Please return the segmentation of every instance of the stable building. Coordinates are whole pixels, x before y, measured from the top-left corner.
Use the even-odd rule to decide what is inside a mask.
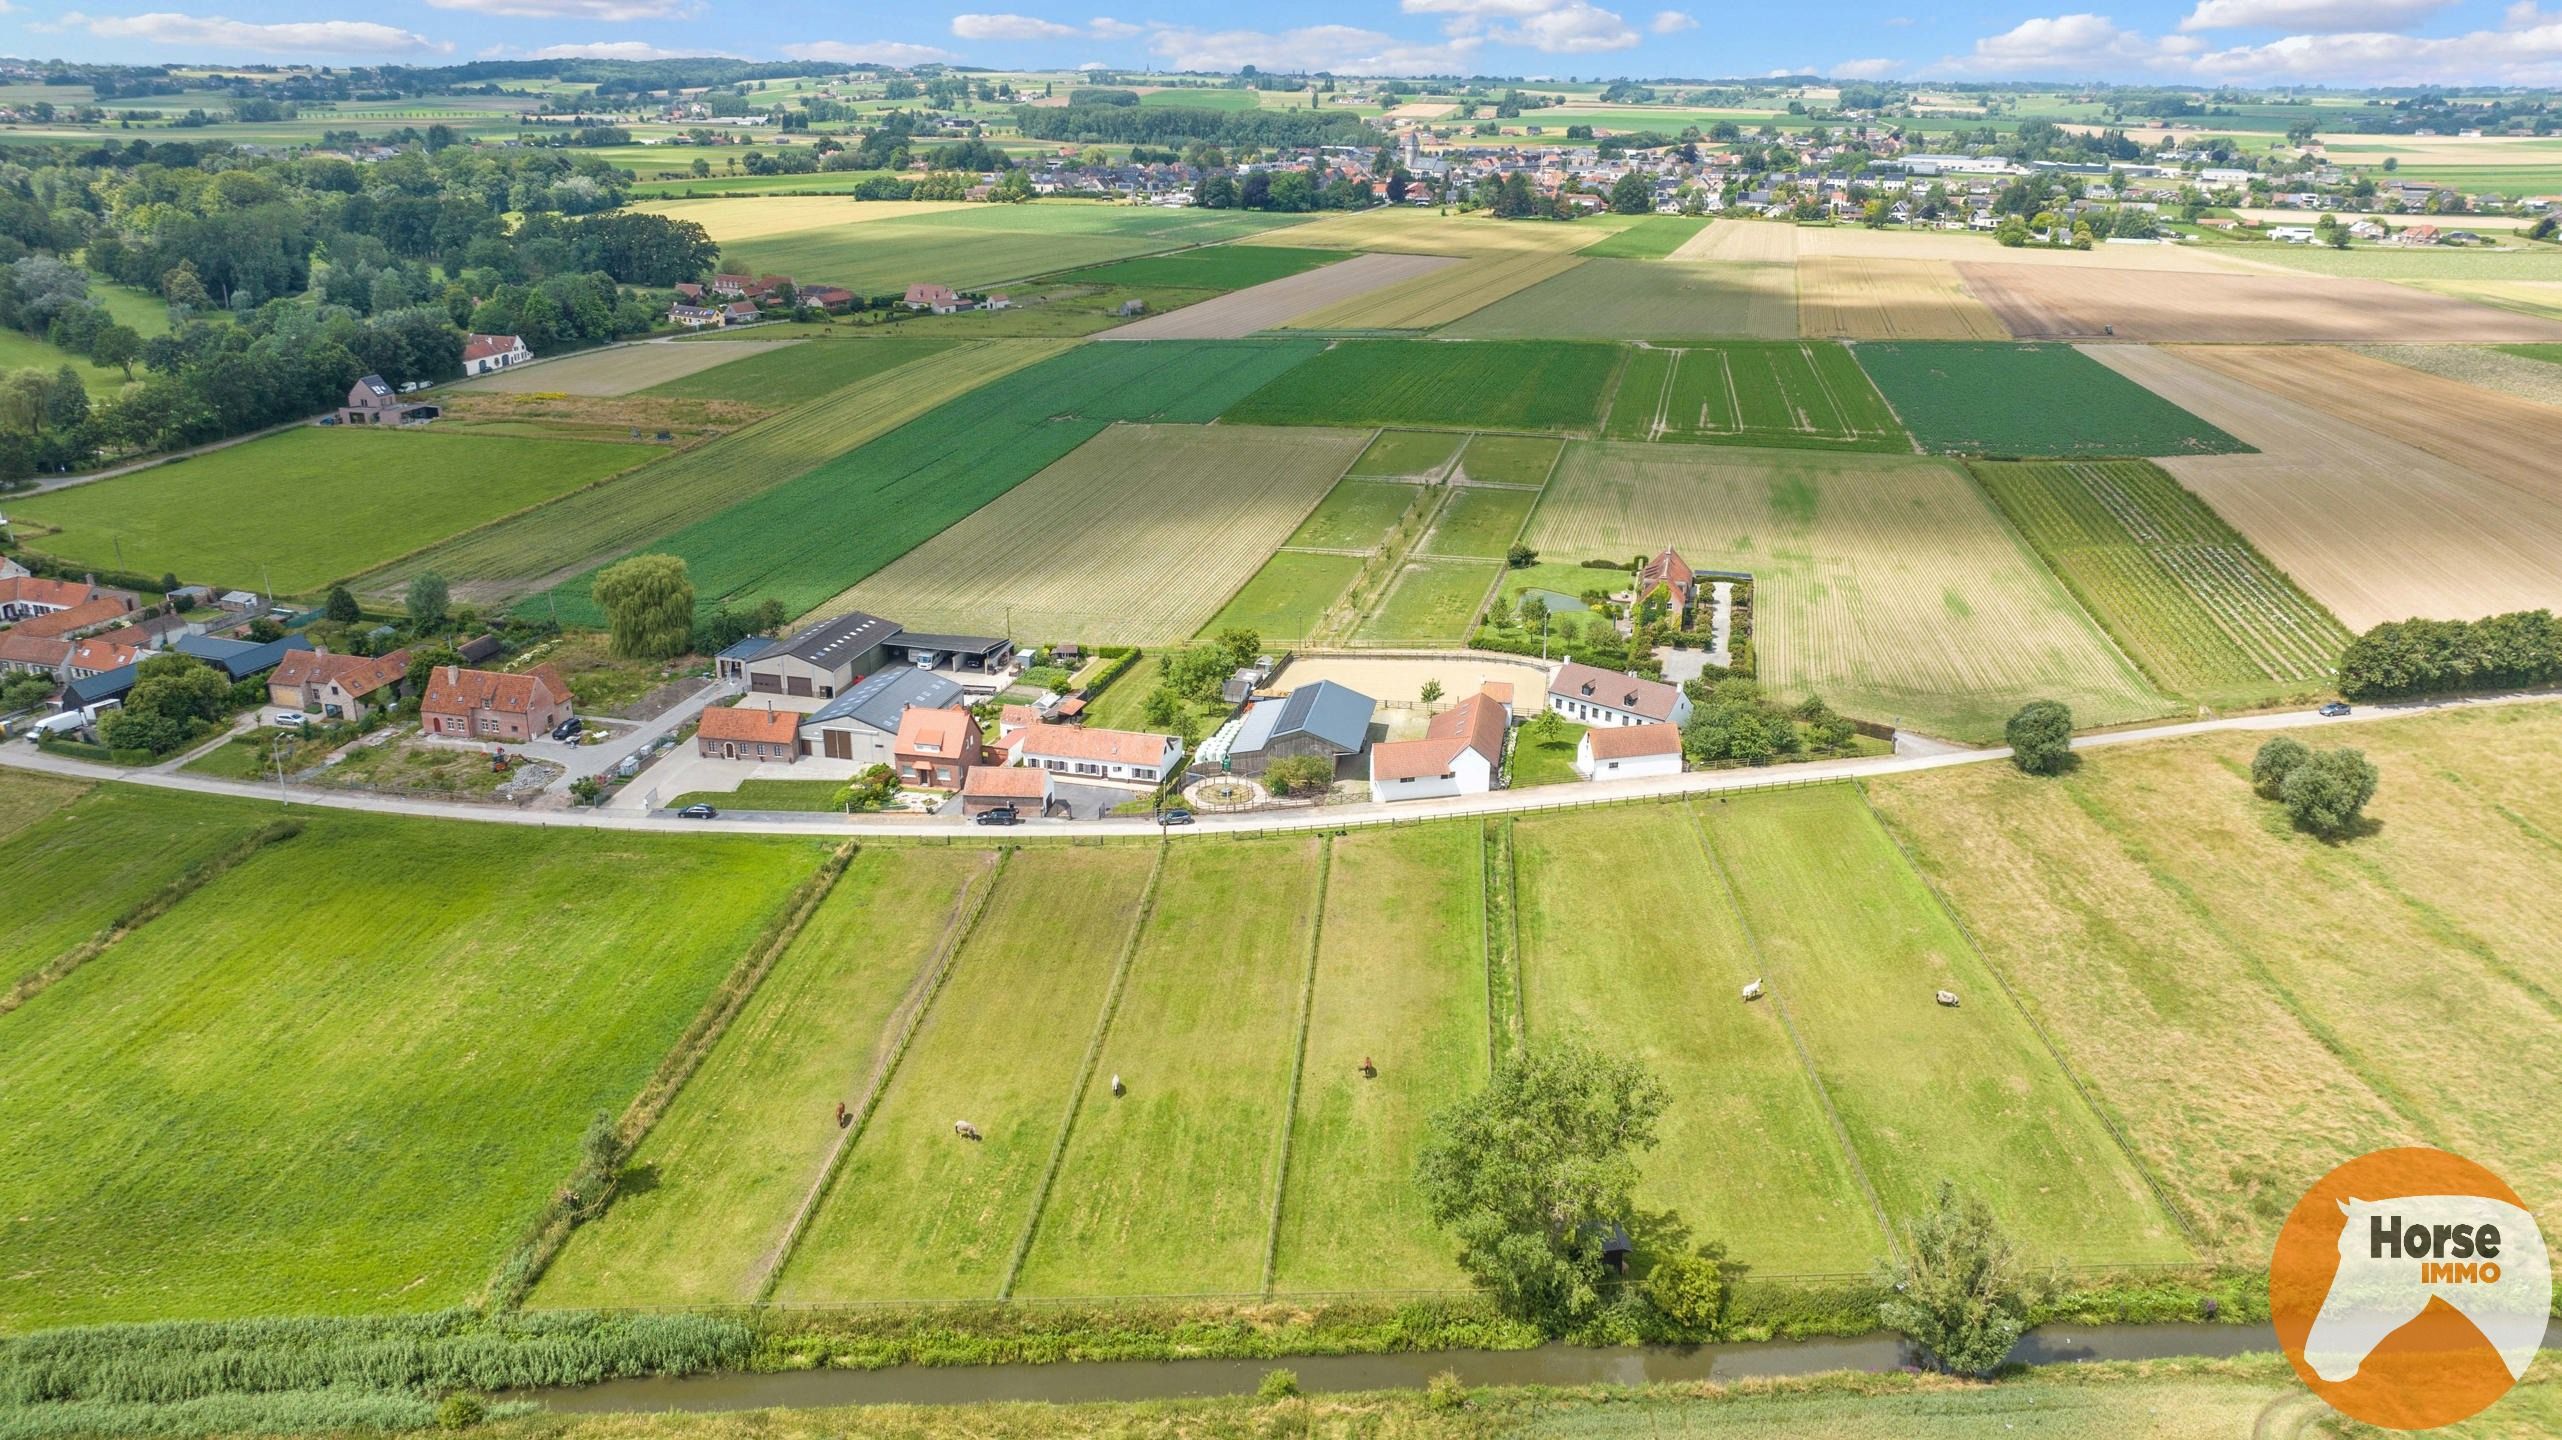
[[[885,646],[902,632],[896,623],[857,611],[812,624],[786,638],[750,637],[722,652],[717,664],[722,679],[740,681],[749,694],[833,700],[891,660]]]
[[[1585,780],[1616,780],[1682,773],[1683,765],[1682,735],[1679,728],[1667,723],[1588,728],[1580,738],[1572,769]]]
[[[1379,803],[1490,792],[1500,771],[1511,722],[1510,706],[1485,689],[1432,719],[1422,739],[1382,743],[1372,748],[1370,774],[1372,800]]]
[[[1275,759],[1314,755],[1326,758],[1335,766],[1338,778],[1357,771],[1357,760],[1368,745],[1376,701],[1333,681],[1316,681],[1278,697],[1262,699],[1248,707],[1220,757],[1230,773],[1249,776],[1261,775]]]
[[[879,671],[799,720],[798,745],[800,755],[855,762],[859,767],[896,763],[896,746],[905,714],[912,709],[944,710],[961,705],[965,692],[953,680],[911,667],[894,667]]]

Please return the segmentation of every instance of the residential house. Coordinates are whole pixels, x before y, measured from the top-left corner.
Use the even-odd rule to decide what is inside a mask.
[[[1320,681],[1297,687],[1284,696],[1260,700],[1248,707],[1220,756],[1205,755],[1203,760],[1222,759],[1233,774],[1261,775],[1275,759],[1314,755],[1328,759],[1340,777],[1366,747],[1376,706],[1374,699],[1333,681]]]
[[[72,680],[86,679],[115,669],[138,665],[145,653],[142,647],[107,635],[97,635],[70,643],[70,648],[65,664],[65,678]]]
[[[361,723],[376,710],[394,702],[406,680],[410,657],[405,649],[377,657],[362,657],[314,649],[287,653],[269,673],[267,685],[270,704],[329,719]]]
[[[1588,728],[1579,739],[1573,769],[1586,780],[1626,779],[1680,773],[1683,767],[1682,733],[1674,724],[1647,724]]]
[[[1038,767],[1072,779],[1118,782],[1154,786],[1164,782],[1179,770],[1185,748],[1179,736],[1056,725],[1038,725],[1017,732],[1005,742],[1014,764]]]
[[[739,300],[730,302],[719,308],[718,323],[720,327],[727,328],[756,322],[762,317],[759,308],[754,301]]]
[[[727,297],[737,297],[747,295],[755,283],[751,277],[743,274],[716,274],[709,287],[712,294]]]
[[[1038,816],[1048,812],[1052,798],[1053,776],[1048,768],[983,764],[969,769],[961,785],[963,814],[974,817],[1000,808]]]
[[[911,667],[891,667],[875,672],[801,720],[799,731],[800,754],[853,762],[859,767],[894,763],[896,741],[905,712],[913,708],[942,709],[959,705],[965,696],[960,686],[950,679]]]
[[[493,335],[474,333],[468,336],[462,355],[462,364],[466,376],[482,375],[530,361],[534,357],[520,336],[511,335]]]
[[[699,306],[706,296],[706,289],[701,283],[688,281],[677,283],[673,288],[675,298],[682,303]]]
[[[1372,747],[1370,771],[1371,797],[1378,802],[1477,794],[1490,791],[1500,770],[1511,721],[1511,707],[1483,689],[1431,719],[1422,739],[1381,743]]]
[[[1550,679],[1546,708],[1568,720],[1591,726],[1626,726],[1648,724],[1685,725],[1691,713],[1691,703],[1681,687],[1567,660]]]
[[[12,562],[13,575],[0,576],[0,621],[17,622],[70,610],[103,599],[120,600],[119,613],[136,608],[139,597],[128,591],[98,585],[92,577],[77,581],[32,576]]]
[[[64,608],[41,611],[17,622],[11,633],[61,639],[70,639],[113,625],[134,613],[136,598],[131,593],[100,588],[94,597]]]
[[[546,735],[572,714],[570,687],[554,666],[546,663],[523,673],[504,673],[445,665],[432,670],[420,711],[426,734],[489,741],[521,742]]]
[[[980,759],[981,735],[975,719],[967,709],[955,706],[939,708],[911,707],[902,714],[893,741],[894,767],[901,784],[933,789],[958,789]]]
[[[57,638],[23,634],[14,629],[0,632],[0,674],[20,674],[41,675],[61,684],[68,679],[66,668],[73,646],[72,642]]]
[[[442,411],[437,405],[410,401],[380,375],[369,373],[358,380],[349,390],[346,403],[335,412],[339,423],[353,425],[375,425],[421,423],[438,418]]]
[[[841,313],[851,308],[857,298],[851,290],[835,285],[816,285],[797,290],[797,298],[801,304],[834,313]]]
[[[716,308],[692,304],[680,300],[670,305],[667,315],[668,322],[690,329],[717,327],[721,322],[721,311]]]
[[[1641,605],[1660,588],[1669,596],[1668,622],[1676,629],[1683,628],[1687,612],[1696,599],[1696,576],[1692,567],[1673,548],[1667,547],[1639,568],[1635,593]]]
[[[698,753],[704,757],[790,764],[799,757],[798,731],[801,717],[797,712],[754,706],[716,706],[702,711],[696,733]]]
[[[824,700],[835,698],[892,659],[884,647],[903,632],[897,623],[858,611],[810,624],[787,638],[749,637],[763,644],[753,656],[741,654],[750,642],[745,640],[723,652],[722,677],[740,679],[749,693]]]
[[[902,302],[911,311],[925,311],[936,314],[950,314],[966,308],[966,302],[949,286],[937,283],[917,282],[907,286]]]

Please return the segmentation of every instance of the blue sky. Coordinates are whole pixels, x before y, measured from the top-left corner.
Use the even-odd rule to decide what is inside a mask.
[[[190,11],[75,7],[48,0],[0,0],[0,47],[18,55],[129,61],[407,62],[578,54],[649,58],[710,53],[837,62],[942,60],[1003,67],[1319,68],[1348,73],[1472,73],[1594,77],[1818,72],[1846,78],[1986,78],[2258,84],[2483,83],[2562,85],[2562,12],[2529,0],[2115,0],[2081,11],[2038,2],[1954,7],[1903,0],[1837,0],[1822,6],[1610,0],[1300,0],[1252,5],[1191,0],[1048,0],[1014,11],[782,0],[422,0],[404,7],[349,7],[320,0],[212,0]]]

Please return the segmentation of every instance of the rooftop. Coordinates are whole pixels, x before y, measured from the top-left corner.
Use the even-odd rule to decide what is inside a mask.
[[[958,703],[964,694],[962,687],[948,678],[903,665],[875,672],[810,715],[804,724],[817,725],[849,720],[895,735],[904,712],[911,707],[946,708]]]

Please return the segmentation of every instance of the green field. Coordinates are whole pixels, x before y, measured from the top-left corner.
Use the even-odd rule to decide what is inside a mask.
[[[1375,550],[1386,533],[1429,492],[1422,487],[1397,482],[1346,478],[1334,486],[1289,539],[1289,545],[1322,549]]]
[[[309,594],[410,551],[649,461],[655,453],[642,447],[577,441],[305,427],[125,476],[9,503],[8,513],[29,546],[76,564],[149,573],[174,572],[186,581],[291,595]]]
[[[1290,247],[1219,245],[1127,260],[1054,276],[1060,283],[1163,288],[1220,292],[1246,288],[1351,258],[1351,252]]]
[[[453,583],[458,599],[510,598],[560,575],[628,554],[774,488],[961,395],[1066,348],[1052,341],[998,341],[953,348],[660,461],[608,486],[590,489],[462,535],[363,577],[363,593],[397,597],[415,574],[432,570]],[[583,581],[577,601],[587,603]]]
[[[1470,437],[1460,465],[1468,479],[1482,484],[1544,486],[1562,449],[1562,443],[1554,438],[1481,434]]]
[[[2402,281],[2562,281],[2562,247],[2544,243],[2496,250],[2467,247],[2425,246],[2357,246],[2344,251],[2321,245],[2262,244],[2249,247],[2250,258],[2316,274]],[[2424,218],[2446,230],[2465,228],[2462,216],[2395,217],[2395,224],[2417,223]],[[2546,193],[2562,189],[2562,166],[2544,169]]]
[[[1655,260],[1667,257],[1712,222],[1704,217],[1673,216],[1651,216],[1640,221],[1577,252],[1587,258]]]
[[[1374,611],[1363,620],[1354,635],[1358,644],[1386,646],[1438,646],[1464,643],[1502,568],[1500,561],[1425,559],[1418,557],[1406,563]]]
[[[1503,558],[1537,499],[1536,492],[1516,489],[1464,488],[1454,492],[1420,548],[1426,555]]]
[[[833,334],[818,343],[803,342],[768,350],[653,386],[639,393],[676,398],[744,401],[780,408],[808,402],[952,347],[961,341],[946,337],[903,336],[838,343]]]
[[[1972,470],[1999,507],[2106,629],[2164,691],[2219,702],[2276,699],[2327,685],[2349,636],[2343,627],[2201,501],[2148,461],[2114,461],[2071,464],[1976,462]]]
[[[687,792],[662,800],[659,809],[681,809],[696,803],[708,803],[724,811],[808,813],[839,811],[845,782],[838,780],[800,780],[747,778],[732,790]]]
[[[1792,266],[1623,259],[1586,259],[1583,263],[1483,307],[1440,330],[1443,336],[1473,339],[1573,339],[1672,342],[1724,337],[1794,339],[1799,332],[1795,271]]]
[[[0,910],[0,989],[29,975],[99,934],[199,863],[235,848],[270,818],[233,802],[108,786],[66,796],[58,782],[12,771],[0,773],[0,790],[25,823],[0,842],[0,890],[15,901]],[[49,800],[40,812],[27,802],[31,796]]]
[[[1202,630],[1206,635],[1233,628],[1253,629],[1270,641],[1301,638],[1312,634],[1325,614],[1344,593],[1364,562],[1359,556],[1283,550],[1274,554]]]
[[[2525,358],[2562,366],[2562,344],[2518,344],[2498,346],[2492,348]]]
[[[2164,456],[2244,452],[2251,448],[2068,345],[1961,342],[1872,342],[1856,346],[1858,361],[1927,451],[2006,457],[2065,456]]]
[[[626,1105],[819,852],[810,843],[467,826],[329,811],[303,815],[304,833],[265,848],[0,1021],[0,1205],[13,1219],[12,1263],[0,1278],[0,1328],[101,1320],[434,1309],[472,1297],[573,1167],[588,1118]],[[126,802],[158,816],[185,802],[155,794]],[[263,821],[273,809],[234,802],[235,813]]]
[[[86,781],[57,778],[26,771],[0,772],[0,842],[4,842],[86,793],[90,788]]]
[[[1618,347],[1596,344],[1514,342],[1454,343],[1424,340],[1347,340],[1278,378],[1232,407],[1223,418],[1232,423],[1423,426],[1591,433],[1619,358]]]
[[[792,1216],[821,1176],[842,1135],[831,1108],[838,1100],[856,1107],[886,1070],[905,1019],[922,1000],[921,985],[969,896],[989,885],[996,856],[985,850],[867,847],[856,856],[631,1162],[646,1184],[630,1185],[600,1223],[581,1227],[543,1278],[532,1302],[541,1307],[743,1303],[755,1299]]]
[[[1300,364],[1319,348],[1314,342],[1137,342],[1084,349],[1036,364],[943,405],[925,416],[679,532],[647,542],[649,549],[685,558],[700,606],[725,602],[741,610],[772,597],[797,616],[834,597],[1097,436],[1114,421],[1206,422],[1256,387]],[[592,574],[579,576],[520,605],[520,611],[596,625],[602,618],[591,597]],[[867,517],[859,530],[842,528],[848,514]]]
[[[1446,467],[1459,446],[1462,437],[1435,431],[1383,430],[1351,468],[1351,475],[1404,477],[1433,475]]]
[[[1815,341],[1632,350],[1602,432],[1610,439],[1713,443],[1908,454],[1911,447],[1901,424],[1846,349],[1832,342]]]
[[[841,285],[867,295],[901,290],[911,282],[933,281],[971,289],[1225,240],[1294,223],[1302,218],[1234,210],[1176,210],[1065,203],[978,207],[885,219],[855,226],[823,226],[723,244],[723,264],[759,273],[782,273],[801,281]],[[683,201],[669,207],[680,218],[698,218]],[[752,200],[713,200],[702,205],[753,205]]]
[[[1249,89],[1181,87],[1140,93],[1139,100],[1141,107],[1181,106],[1231,111],[1252,111],[1261,107],[1259,92]]]

